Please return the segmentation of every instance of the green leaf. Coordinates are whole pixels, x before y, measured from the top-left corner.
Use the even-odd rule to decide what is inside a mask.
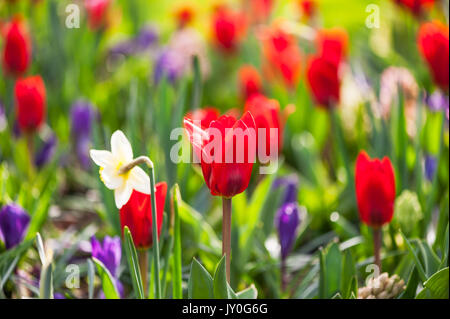
[[[258,292],[257,291],[256,287],[252,284],[251,286],[237,293],[238,298],[241,299],[257,299]]]
[[[214,297],[213,279],[206,269],[194,258],[192,262],[191,267],[190,275],[188,283],[188,295],[189,299],[213,299]]]
[[[346,250],[343,257],[343,261],[341,281],[341,290],[340,290],[342,294],[344,299],[350,298],[352,292],[357,294],[357,280],[356,283],[356,291],[354,288],[355,284],[354,282],[354,278],[356,274],[356,269],[352,255],[350,250]]]
[[[226,277],[226,256],[224,255],[219,262],[217,266],[215,271],[213,283],[214,287],[214,298],[217,299],[230,299],[230,297],[228,289],[228,285]]]
[[[427,298],[436,299],[449,299],[449,266],[436,273],[427,280],[424,284],[424,289],[417,295],[416,299],[429,299]]]
[[[114,279],[109,271],[103,263],[99,260],[94,257],[92,259],[96,266],[98,275],[99,275],[102,285],[102,289],[106,299],[120,299],[120,297],[115,283],[115,279]]]
[[[52,263],[48,263],[43,266],[43,267],[41,271],[40,280],[40,298],[43,299],[53,299],[53,268]]]
[[[427,277],[424,269],[415,251],[410,242],[402,232],[400,230],[400,233],[404,240],[409,251],[412,256],[415,263],[420,277],[423,282],[426,281]]]
[[[93,299],[94,289],[95,268],[95,267],[93,263],[89,258],[87,261],[87,266],[88,284],[88,297],[89,299]]]
[[[42,238],[40,234],[38,232],[36,235],[36,243],[39,255],[42,265],[45,265],[47,262],[47,260],[44,247]]]
[[[126,225],[124,228],[124,246],[129,268],[130,275],[132,280],[133,287],[136,297],[140,299],[144,299],[145,297],[140,268],[139,265],[136,249],[134,245],[133,239],[129,229]]]
[[[416,294],[417,288],[420,282],[420,278],[416,267],[415,266],[407,282],[407,285],[405,291],[401,294],[400,299],[414,299],[414,298]]]
[[[172,189],[172,193],[174,222],[174,236],[173,259],[173,299],[182,299],[182,266],[181,243],[180,221],[179,212],[179,201],[181,197],[178,186],[176,183]]]
[[[324,299],[328,299],[333,297],[340,289],[341,272],[342,266],[342,256],[338,246],[336,243],[332,243],[325,249],[320,252],[320,265],[319,288],[319,298]]]

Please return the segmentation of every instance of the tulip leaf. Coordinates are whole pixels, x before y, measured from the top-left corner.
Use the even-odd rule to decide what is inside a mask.
[[[181,244],[180,219],[179,212],[179,202],[181,198],[178,186],[179,185],[175,184],[172,190],[172,199],[174,222],[174,233],[173,262],[173,299],[182,299],[182,267]]]
[[[254,285],[252,284],[251,286],[237,293],[238,298],[241,299],[257,299],[258,292]]]
[[[339,247],[336,243],[333,243],[326,248],[321,250],[320,255],[320,265],[319,288],[319,298],[326,299],[331,298],[337,294],[340,290],[340,286],[342,263],[342,256]]]
[[[40,298],[43,299],[52,299],[54,298],[53,293],[53,267],[52,263],[47,263],[42,267],[41,271],[39,287],[40,294]]]
[[[414,298],[416,294],[417,288],[420,282],[420,278],[416,267],[415,266],[409,277],[405,291],[401,294],[399,298],[402,299],[414,299]]]
[[[357,294],[357,279],[356,282],[356,290],[355,287],[355,283],[356,269],[352,255],[350,250],[346,250],[343,256],[342,274],[341,279],[341,293],[344,299],[349,299],[352,293]]]
[[[416,299],[449,299],[449,267],[447,267],[437,272],[428,279],[424,284],[424,288],[416,297]]]
[[[402,236],[409,251],[412,256],[415,263],[420,277],[423,282],[426,281],[427,277],[424,269],[420,261],[418,256],[417,256],[416,252],[410,242],[402,232],[400,231],[401,236]]]
[[[102,285],[102,289],[106,299],[120,299],[120,298],[115,282],[115,280],[109,271],[106,267],[101,261],[94,257],[92,259],[96,266],[98,275],[99,275]]]
[[[130,275],[132,280],[133,287],[136,297],[140,299],[144,299],[145,297],[140,268],[139,265],[136,249],[133,240],[132,235],[128,227],[126,225],[124,228],[124,238],[125,240],[124,245],[128,263]]]
[[[194,258],[192,262],[191,267],[190,275],[188,283],[188,295],[189,299],[213,299],[214,297],[213,279],[206,269],[199,263],[197,259]]]
[[[224,255],[219,262],[216,268],[216,270],[214,276],[214,298],[217,299],[230,299],[230,297],[226,275],[226,256]]]
[[[40,234],[38,232],[36,235],[36,243],[38,250],[39,255],[42,265],[45,265],[47,260],[44,247],[42,238]]]

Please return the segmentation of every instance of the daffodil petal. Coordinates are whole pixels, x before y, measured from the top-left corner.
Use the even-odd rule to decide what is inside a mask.
[[[122,208],[122,206],[126,204],[130,198],[133,190],[133,188],[126,183],[125,183],[120,187],[114,190],[115,200],[115,202],[118,209]]]
[[[104,150],[90,150],[90,155],[95,164],[101,167],[110,166],[114,164],[114,157],[112,153],[108,151]]]
[[[103,167],[100,172],[101,178],[107,188],[112,189],[116,189],[120,187],[124,182],[124,178],[117,174],[117,171],[110,167]]]
[[[129,162],[133,160],[133,153],[132,148],[130,143],[122,131],[118,130],[112,134],[111,141],[111,151],[114,156],[124,162],[124,164]]]
[[[130,172],[129,178],[128,181],[132,187],[133,188],[141,193],[150,194],[150,181],[149,177],[142,168],[138,167],[134,167]]]

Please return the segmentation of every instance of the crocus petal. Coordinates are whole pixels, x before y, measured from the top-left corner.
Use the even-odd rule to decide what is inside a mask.
[[[111,151],[114,156],[117,157],[126,163],[127,163],[133,160],[133,153],[132,148],[130,143],[122,131],[118,130],[112,134],[111,141]]]
[[[133,189],[133,188],[125,183],[120,187],[116,189],[114,193],[115,197],[115,203],[117,208],[119,209],[124,205],[127,203],[131,196]]]
[[[110,166],[114,165],[114,158],[112,153],[108,151],[102,150],[90,150],[90,155],[92,159],[95,163],[96,164],[101,167]]]
[[[150,181],[149,177],[144,171],[144,170],[139,167],[134,167],[130,172],[129,178],[128,180],[133,189],[134,189],[142,193],[149,194],[150,194]]]

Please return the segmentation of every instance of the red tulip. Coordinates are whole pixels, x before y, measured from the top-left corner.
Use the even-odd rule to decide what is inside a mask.
[[[185,129],[192,145],[196,156],[200,160],[204,179],[212,195],[230,198],[242,192],[248,187],[255,158],[256,146],[256,129],[254,119],[250,112],[246,112],[240,120],[237,120],[233,117],[225,115],[212,122],[208,128],[204,130],[193,123],[191,119],[185,117],[184,122]]]
[[[377,228],[391,221],[394,213],[394,203],[396,194],[395,185],[395,178],[393,168],[389,158],[386,157],[381,160],[377,159],[371,160],[363,150],[359,155],[356,162],[355,184],[356,188],[356,195],[359,212],[361,220],[366,224],[372,227]]]
[[[195,123],[196,121],[200,121],[201,127],[202,129],[206,129],[210,126],[211,122],[217,120],[220,116],[220,112],[216,109],[212,107],[207,107],[202,109],[198,109],[192,112],[187,113],[185,117],[189,119]]]
[[[106,17],[108,8],[112,0],[85,0],[84,2],[88,17],[88,24],[91,29],[96,30],[104,26],[106,22]]]
[[[346,54],[348,43],[348,36],[345,30],[338,28],[333,28],[319,31],[317,38],[318,51],[320,57],[338,66],[344,59]]]
[[[316,13],[317,9],[317,5],[316,0],[299,0],[298,3],[301,11],[304,16],[308,19],[309,19]]]
[[[179,28],[183,28],[189,24],[194,20],[195,16],[195,11],[193,6],[189,4],[184,4],[175,10],[175,17]]]
[[[236,50],[241,40],[245,33],[246,27],[246,20],[244,15],[238,12],[233,11],[227,7],[223,5],[216,8],[212,18],[213,19],[212,24],[213,33],[217,46],[225,52],[229,53]]]
[[[44,121],[46,110],[46,94],[45,85],[40,75],[17,80],[15,86],[16,112],[20,129],[24,132],[32,132],[37,130],[41,126]]]
[[[262,93],[262,81],[259,73],[257,69],[250,65],[245,65],[240,68],[239,73],[239,84],[242,96],[246,99],[250,97],[255,94]]]
[[[396,3],[401,6],[411,11],[414,15],[419,16],[425,12],[425,11],[429,10],[433,7],[435,0],[395,0]]]
[[[137,248],[148,248],[153,245],[152,216],[151,195],[142,193],[134,190],[129,200],[120,210],[120,217],[122,232],[124,228],[127,225],[132,235],[134,243]],[[160,182],[155,185],[156,189],[155,194],[156,198],[157,216],[157,220],[158,238],[159,238],[163,221],[163,214],[167,189],[167,184],[164,182]]]
[[[249,19],[257,23],[261,23],[266,21],[268,18],[271,12],[273,5],[273,0],[250,0],[249,2],[250,6],[249,15]]]
[[[271,148],[276,144],[278,152],[282,150],[283,132],[283,121],[278,100],[270,99],[262,95],[254,95],[248,99],[245,105],[245,111],[249,112],[253,115],[257,129],[264,129],[266,137],[265,138],[265,155],[268,156],[272,155]],[[278,133],[278,137],[270,133],[270,129],[277,129]],[[259,132],[257,132],[257,141],[260,141],[258,136]],[[260,147],[258,143],[256,147]]]
[[[28,32],[23,22],[18,18],[14,18],[6,27],[4,31],[5,37],[3,56],[2,54],[4,72],[17,76],[24,74],[28,69],[31,59],[31,41],[29,37]]]
[[[340,99],[340,79],[338,66],[320,57],[312,57],[309,61],[307,68],[307,78],[310,89],[316,102],[321,106],[329,109],[338,103]]]
[[[277,27],[264,30],[262,37],[263,39],[263,52],[268,64],[268,70],[276,75],[281,77],[287,86],[294,87],[297,83],[301,74],[300,75],[301,67],[301,53],[299,48],[296,43],[295,38]]]
[[[435,22],[425,23],[420,27],[418,37],[418,43],[419,49],[422,55],[427,62],[434,81],[439,87],[445,91],[449,91],[449,27],[438,21],[433,21]]]

